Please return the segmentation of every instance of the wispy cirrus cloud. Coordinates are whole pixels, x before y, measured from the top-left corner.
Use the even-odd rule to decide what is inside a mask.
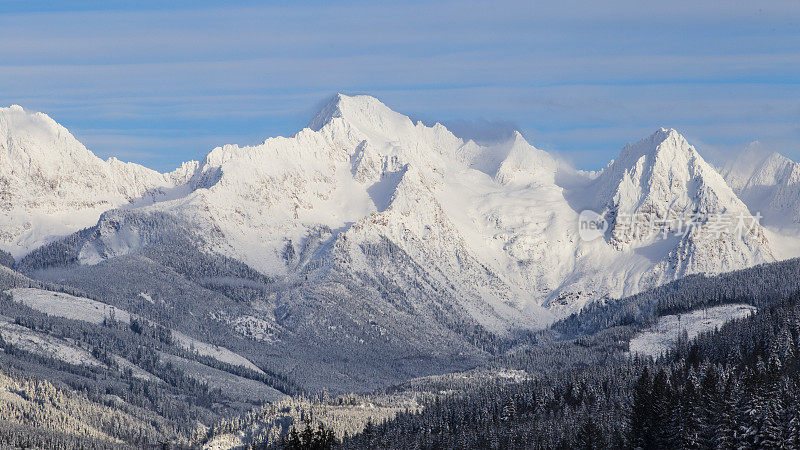
[[[215,144],[257,142],[270,135],[289,135],[306,124],[319,100],[339,91],[374,94],[401,112],[434,121],[474,127],[474,134],[488,135],[514,124],[538,147],[557,150],[585,168],[601,167],[627,141],[635,140],[659,126],[673,126],[709,146],[729,147],[760,139],[793,156],[800,157],[800,132],[791,124],[800,123],[800,54],[796,46],[800,33],[798,2],[671,2],[669,6],[641,1],[615,2],[613,6],[597,2],[436,2],[377,3],[373,2],[294,3],[228,2],[223,9],[217,2],[124,2],[87,0],[58,2],[31,1],[0,4],[0,104],[16,103],[48,113],[84,138],[100,155],[124,148],[132,158],[164,171],[188,158],[199,158]],[[99,137],[87,131],[100,128],[112,131]]]

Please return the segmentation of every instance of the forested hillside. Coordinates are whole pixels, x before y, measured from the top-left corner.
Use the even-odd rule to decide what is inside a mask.
[[[776,299],[785,298],[800,291],[800,259],[795,259],[757,266],[711,277],[700,275],[691,275],[656,288],[616,301],[601,302],[590,304],[579,313],[555,323],[551,328],[565,337],[572,337],[593,333],[610,327],[632,325],[639,326],[653,324],[660,316],[682,312],[703,307],[732,303],[744,303],[759,307],[770,304]]]
[[[400,414],[397,418],[371,428],[342,442],[345,448],[479,448],[789,448],[797,446],[800,435],[800,321],[800,296],[794,295],[787,299],[770,302],[767,297],[759,297],[763,309],[748,318],[729,322],[717,331],[703,334],[695,340],[681,342],[676,349],[658,360],[627,358],[606,361],[602,364],[556,369],[517,384],[488,386],[441,396],[427,403],[420,413]],[[593,339],[582,338],[582,345],[592,345],[603,339],[597,334]]]
[[[74,295],[85,295],[78,290],[33,280],[0,266],[0,422],[3,426],[0,434],[8,445],[39,445],[46,448],[64,446],[63,448],[103,446],[110,442],[140,447],[166,442],[187,445],[197,441],[204,432],[204,424],[212,424],[224,417],[236,416],[254,408],[300,392],[294,384],[280,376],[233,361],[220,349],[186,337],[155,322],[113,307],[94,315],[84,315],[79,320],[66,318],[77,305],[62,304]],[[46,314],[27,305],[19,295],[32,293],[48,294],[54,301],[37,306],[53,306],[52,314]],[[75,297],[91,306],[104,304],[82,297]]]
[[[285,446],[295,445],[321,425],[347,448],[376,447],[422,448],[523,447],[533,445],[545,448],[656,446],[664,447],[734,440],[756,446],[770,439],[795,439],[797,347],[800,309],[796,306],[800,261],[791,260],[712,277],[692,276],[626,299],[589,306],[584,312],[555,323],[550,329],[507,337],[487,335],[483,341],[490,357],[469,371],[411,379],[362,396],[302,396],[301,380],[270,371],[269,367],[249,367],[224,356],[224,347],[208,353],[212,347],[168,328],[186,314],[178,295],[169,306],[156,298],[116,296],[109,286],[93,295],[56,283],[60,268],[38,264],[30,273],[47,274],[51,281],[35,280],[1,266],[0,329],[6,407],[2,422],[7,442],[19,443],[19,436],[50,446],[152,445],[156,443]],[[760,310],[749,318],[727,324],[719,332],[701,335],[695,342],[681,341],[675,350],[657,361],[628,355],[628,342],[663,316],[726,303],[752,303]],[[172,280],[192,280],[211,289],[187,291],[238,299],[274,283],[230,261],[190,262],[145,246],[146,261],[163,261],[183,272]],[[110,310],[76,319],[49,302],[48,292],[56,301],[99,306],[105,298],[114,300]],[[25,428],[26,417],[49,423],[47,427]],[[45,407],[48,397],[69,399]],[[92,273],[119,267],[99,265]],[[49,257],[24,261],[54,261],[55,252]],[[46,352],[49,348],[67,350],[66,354]],[[188,327],[206,334],[209,329]]]

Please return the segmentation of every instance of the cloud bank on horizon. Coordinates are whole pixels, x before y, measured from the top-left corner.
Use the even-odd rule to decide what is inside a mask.
[[[173,1],[168,8],[155,1],[131,2],[80,0],[59,2],[55,9],[45,1],[14,1],[0,5],[0,105],[17,104],[52,115],[101,157],[115,156],[166,171],[184,160],[201,158],[210,148],[227,143],[254,144],[270,136],[291,134],[306,125],[318,106],[335,92],[371,94],[400,112],[421,120],[448,123],[459,133],[486,139],[503,136],[511,126],[518,127],[538,147],[558,152],[581,168],[596,169],[610,159],[625,142],[640,138],[659,126],[676,127],[707,152],[722,154],[757,139],[765,146],[795,158],[800,157],[800,18],[800,2],[702,2],[653,3],[623,0],[611,6],[595,2],[566,1],[554,6],[539,2],[359,2],[268,4],[252,1],[227,2],[225,9],[210,1]]]

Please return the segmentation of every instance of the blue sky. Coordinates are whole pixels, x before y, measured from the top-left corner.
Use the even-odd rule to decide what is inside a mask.
[[[465,135],[492,136],[516,126],[536,146],[559,154],[585,169],[601,168],[626,142],[638,140],[660,126],[675,127],[711,158],[724,156],[754,140],[796,159],[800,157],[800,1],[754,2],[612,2],[464,2],[373,2],[141,1],[137,2],[4,0],[0,6],[0,104],[47,112],[101,157],[115,156],[166,171],[185,160],[202,158],[212,147],[228,143],[255,144],[270,136],[291,134],[306,125],[320,104],[336,92],[373,94],[394,109],[426,122],[441,121]]]

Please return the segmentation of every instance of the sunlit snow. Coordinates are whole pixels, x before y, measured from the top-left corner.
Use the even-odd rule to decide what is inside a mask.
[[[662,316],[656,325],[639,334],[632,339],[629,347],[630,353],[657,357],[673,348],[684,332],[690,341],[701,333],[714,330],[730,320],[747,317],[757,310],[754,306],[743,304],[730,304],[701,309],[684,314]]]

